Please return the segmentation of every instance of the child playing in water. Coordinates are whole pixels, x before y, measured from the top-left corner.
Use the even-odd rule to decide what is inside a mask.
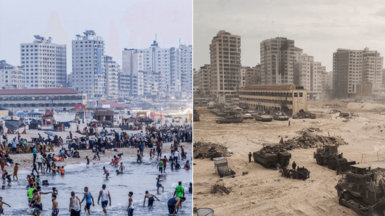
[[[120,172],[123,173],[123,171],[125,168],[123,165],[122,161],[120,164]]]
[[[65,174],[64,166],[62,166],[60,170],[62,176],[63,175]]]
[[[110,172],[106,170],[105,167],[103,167],[104,173],[106,176],[106,180],[108,180],[109,173]]]
[[[18,175],[17,177],[18,167],[19,169],[18,163],[15,163],[13,175],[13,179],[15,182],[15,176],[17,181],[18,181]]]

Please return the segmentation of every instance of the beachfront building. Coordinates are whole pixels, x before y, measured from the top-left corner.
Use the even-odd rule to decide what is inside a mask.
[[[382,58],[379,52],[370,50],[368,47],[362,50],[337,49],[337,52],[333,53],[333,98],[354,98],[356,95],[357,85],[369,83],[373,84],[373,91],[379,89],[382,84],[383,56]]]
[[[21,65],[24,69],[24,77],[25,83],[24,83],[27,88],[51,88],[64,87],[66,84],[67,77],[66,68],[66,45],[64,44],[62,45],[53,43],[51,36],[47,39],[39,35],[35,35],[35,40],[31,43],[20,43],[20,57]]]
[[[103,39],[101,36],[97,36],[93,30],[88,30],[83,33],[85,35],[76,35],[76,39],[72,41],[72,88],[76,90],[87,94],[87,98],[94,100],[106,99],[106,73],[105,58],[104,54],[105,50],[105,44]]]
[[[53,109],[59,111],[64,110],[68,110],[74,108],[75,104],[86,104],[87,98],[86,94],[84,94],[73,89],[67,88],[46,88],[44,89],[0,89],[0,106],[6,108],[15,112],[18,111],[31,111],[35,109],[38,109],[43,111],[47,109]]]
[[[130,95],[133,96],[144,97],[146,92],[143,88],[143,84],[148,84],[143,79],[151,77],[159,79],[150,80],[152,84],[157,87],[156,92],[158,95],[163,97],[172,95],[185,96],[192,94],[192,45],[181,45],[177,48],[161,48],[155,40],[148,49],[129,49],[125,48],[122,53],[123,65],[123,74],[128,74],[130,77]]]
[[[232,98],[238,98],[237,91],[240,87],[241,83],[241,48],[240,50],[241,42],[241,37],[237,35],[233,35],[225,30],[220,30],[217,34],[212,40],[210,47],[210,59],[211,89],[211,95],[215,96],[219,102],[231,101]]]
[[[24,87],[24,70],[22,67],[10,65],[4,60],[0,60],[0,89],[20,89]]]
[[[120,68],[119,64],[118,64],[114,61],[113,61],[111,56],[105,56],[106,77],[106,91],[107,99],[117,99],[119,95],[119,89],[118,80]]]
[[[307,90],[300,86],[297,86],[293,84],[284,84],[280,85],[261,85],[247,86],[243,88],[239,91],[239,104],[245,106],[255,109],[259,111],[264,111],[268,113],[275,111],[281,111],[288,115],[294,115],[298,113],[302,109],[307,111]]]

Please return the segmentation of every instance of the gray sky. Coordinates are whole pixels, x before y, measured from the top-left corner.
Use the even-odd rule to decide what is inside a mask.
[[[223,29],[233,34],[241,36],[241,64],[245,66],[254,66],[260,62],[260,42],[266,39],[278,37],[284,37],[295,40],[295,46],[302,48],[304,53],[314,56],[315,60],[320,62],[325,66],[327,71],[332,71],[332,55],[338,48],[361,49],[367,47],[371,50],[377,50],[385,57],[385,2],[381,0],[362,1],[354,0],[323,0],[317,1],[299,0],[194,0],[194,68],[198,69],[199,67],[210,63],[209,54],[209,44],[218,31]]]
[[[124,48],[148,48],[155,38],[156,33],[160,47],[167,47],[178,46],[180,37],[182,44],[192,45],[192,0],[68,0],[0,0],[0,60],[5,60],[12,65],[20,65],[20,43],[32,43],[36,34],[47,38],[51,35],[54,43],[67,44],[67,73],[72,72],[71,55],[72,57],[71,42],[77,34],[83,35],[84,30],[94,30],[98,36],[102,36],[106,44],[106,55],[113,56],[115,61],[122,66],[121,53]]]

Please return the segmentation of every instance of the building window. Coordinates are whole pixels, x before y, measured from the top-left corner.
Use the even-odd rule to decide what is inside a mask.
[[[298,93],[294,93],[294,97],[298,97]]]
[[[303,97],[303,93],[299,93],[299,97]]]

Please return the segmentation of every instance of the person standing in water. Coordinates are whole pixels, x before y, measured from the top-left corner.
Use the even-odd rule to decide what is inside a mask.
[[[107,210],[106,209],[109,201],[109,205],[111,206],[111,199],[110,192],[106,190],[106,186],[105,184],[102,185],[102,189],[99,194],[98,201],[98,206],[99,204],[100,198],[101,200],[103,211],[103,212],[107,214]]]
[[[59,212],[58,205],[58,203],[56,199],[57,198],[56,195],[52,195],[52,216],[58,216]]]
[[[154,199],[155,201],[154,197],[155,198],[159,201],[160,201],[155,195],[151,194],[147,191],[146,190],[144,198],[143,207],[145,206],[145,202],[148,197],[148,207],[152,207],[153,205]]]
[[[181,205],[181,203],[185,201],[187,199],[184,197],[180,197],[182,198],[176,197],[174,197],[169,199],[167,204],[168,204],[169,215],[170,214],[177,214]]]
[[[105,167],[103,167],[104,173],[106,176],[106,180],[108,180],[109,174],[110,174],[108,170],[107,171]]]
[[[94,206],[95,206],[94,203],[94,199],[91,193],[88,191],[88,187],[85,187],[84,190],[84,196],[81,202],[79,203],[83,203],[84,200],[86,200],[86,206],[84,208],[85,212],[88,211],[88,214],[91,215],[90,209],[91,205]]]
[[[81,205],[80,200],[76,195],[75,197],[75,192],[73,191],[72,190],[70,199],[69,212],[71,213],[70,216],[80,216],[81,210]]]
[[[156,184],[157,188],[157,192],[159,192],[159,190],[160,186],[163,190],[164,193],[164,187],[163,187],[161,183],[160,185],[160,181],[164,181],[162,180],[161,179],[161,175],[158,175],[157,179],[156,177],[157,183]]]
[[[1,196],[0,198],[0,215],[3,214],[4,214],[3,204],[9,206],[7,207],[12,207],[10,205],[4,202],[3,201]]]
[[[163,171],[163,161],[164,160],[160,159],[157,167],[159,168],[159,171],[161,175]]]
[[[87,155],[86,157],[87,165],[86,163],[87,167],[90,163],[90,161]]]
[[[128,195],[129,197],[129,204],[127,208],[128,216],[133,216],[134,206],[133,200],[132,195],[133,197],[133,192],[130,191]]]
[[[123,173],[123,170],[126,168],[123,166],[123,162],[121,162],[120,165],[120,172]]]

